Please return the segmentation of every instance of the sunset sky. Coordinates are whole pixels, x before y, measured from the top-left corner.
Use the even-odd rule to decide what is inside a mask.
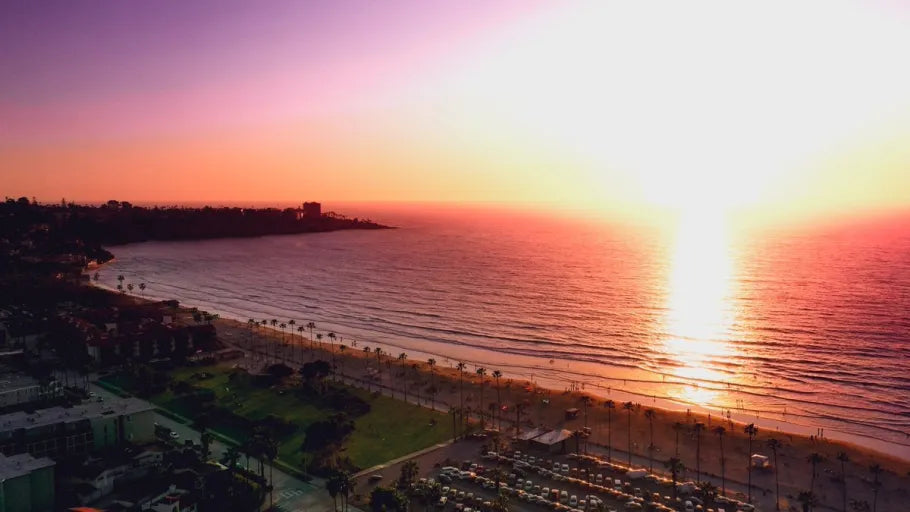
[[[646,208],[699,208],[821,212],[910,208],[910,8],[906,2],[531,2],[376,2],[76,1],[4,1],[0,7],[0,185],[5,196],[37,196],[40,200],[249,201],[316,199],[327,201],[416,201],[538,203],[626,213]]]

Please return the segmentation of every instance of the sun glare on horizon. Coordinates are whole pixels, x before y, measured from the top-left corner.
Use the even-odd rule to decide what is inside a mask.
[[[709,212],[692,210],[680,218],[671,260],[662,351],[675,361],[675,365],[666,371],[691,384],[671,387],[668,392],[677,399],[700,405],[708,405],[718,398],[718,393],[699,385],[699,381],[722,382],[726,376],[712,367],[713,361],[719,358],[729,358],[734,350],[727,342],[727,331],[733,321],[735,312],[731,306],[733,263],[723,217]]]

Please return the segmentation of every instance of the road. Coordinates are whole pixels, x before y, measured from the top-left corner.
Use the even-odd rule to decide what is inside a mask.
[[[311,482],[305,482],[276,468],[272,468],[272,477],[274,489],[273,494],[275,505],[274,510],[282,512],[331,512],[334,508],[333,501],[325,489],[321,480],[315,479]],[[189,426],[156,412],[156,422],[179,434],[179,441],[190,440],[198,444],[200,440],[200,433]],[[229,447],[215,438],[210,445],[213,459],[220,460]],[[88,389],[106,400],[117,400],[116,395],[97,385],[93,382]],[[255,458],[250,458],[250,468],[258,468],[258,463]],[[268,507],[268,495],[261,509],[265,511]],[[247,458],[243,457],[238,463],[245,467]],[[361,512],[353,507],[349,508],[355,512]],[[266,467],[266,476],[270,470]]]

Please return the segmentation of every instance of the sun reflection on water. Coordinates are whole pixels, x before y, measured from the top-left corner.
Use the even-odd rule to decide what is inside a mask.
[[[676,377],[692,384],[671,387],[668,391],[671,397],[700,405],[714,403],[718,397],[718,391],[698,384],[699,381],[714,381],[719,384],[725,380],[725,374],[717,370],[714,361],[732,356],[732,350],[727,340],[728,330],[733,320],[733,311],[729,305],[732,282],[732,262],[723,217],[708,212],[688,213],[681,221],[677,231],[670,277],[665,330],[664,351],[677,363],[668,371]]]

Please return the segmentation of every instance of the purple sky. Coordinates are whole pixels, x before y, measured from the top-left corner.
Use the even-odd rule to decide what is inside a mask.
[[[413,74],[461,46],[471,45],[471,39],[532,9],[533,2],[307,2],[245,2],[206,0],[191,2],[84,1],[6,2],[0,8],[0,86],[3,92],[0,105],[8,124],[0,134],[27,142],[35,137],[106,135],[162,130],[176,121],[195,129],[234,123],[259,122],[306,112],[357,108],[372,95],[406,81]]]

